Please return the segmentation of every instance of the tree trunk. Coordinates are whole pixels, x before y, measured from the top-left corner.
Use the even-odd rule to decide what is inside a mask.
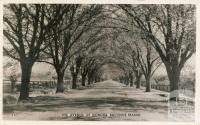
[[[15,92],[15,88],[16,82],[15,81],[11,81],[11,92],[14,93]]]
[[[140,82],[142,75],[136,75],[136,83],[135,81],[136,85],[136,88],[140,88]]]
[[[21,83],[20,92],[19,101],[28,99],[29,95],[30,80],[31,76],[32,68],[33,64],[31,60],[30,59],[26,59],[23,63],[21,63],[22,76],[21,77]]]
[[[95,79],[93,75],[91,77],[91,82],[89,83],[93,84],[94,83],[94,79]]]
[[[170,83],[170,100],[176,100],[178,98],[179,94],[178,90],[179,88],[180,73],[180,69],[176,68],[171,68],[173,69],[167,69],[168,76]]]
[[[91,77],[92,76],[88,75],[88,85],[92,84],[91,83]]]
[[[130,87],[134,86],[133,85],[133,76],[131,76],[130,79]]]
[[[82,74],[82,86],[85,86],[86,75],[84,74]]]
[[[98,81],[97,75],[94,79],[94,83],[97,83]]]
[[[127,74],[125,74],[125,78],[124,81],[125,85],[129,85],[129,78]]]
[[[144,78],[146,78],[146,92],[150,92],[151,90],[151,80],[150,82],[151,77],[149,76],[152,74],[150,74]]]
[[[129,77],[130,87],[134,86],[133,85],[133,72],[131,71],[129,71]]]
[[[64,72],[57,72],[57,88],[56,93],[63,93],[64,91]]]
[[[128,87],[129,83],[129,80],[127,76],[126,78],[125,82],[126,80],[126,84]]]
[[[123,82],[126,86],[126,77],[124,77],[124,80]]]
[[[72,77],[72,89],[76,89],[77,87],[77,74],[74,74]]]

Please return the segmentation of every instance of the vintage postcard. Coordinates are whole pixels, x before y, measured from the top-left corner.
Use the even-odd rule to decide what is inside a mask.
[[[140,123],[149,124],[200,124],[199,119],[200,104],[199,99],[199,93],[200,89],[198,84],[199,72],[198,68],[200,63],[198,60],[199,50],[199,21],[200,5],[195,0],[171,1],[158,0],[114,1],[94,1],[90,0],[78,1],[59,0],[43,1],[20,1],[2,0],[1,5],[1,66],[2,72],[1,76],[2,122],[4,124],[47,124],[86,124],[90,123],[99,124],[136,124]]]

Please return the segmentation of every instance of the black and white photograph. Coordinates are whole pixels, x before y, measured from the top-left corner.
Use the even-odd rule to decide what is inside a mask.
[[[196,101],[197,85],[196,74],[196,59],[197,43],[197,4],[159,4],[155,3],[149,4],[132,4],[126,3],[122,4],[66,3],[3,3],[2,6],[2,93],[2,119],[12,121],[66,121],[100,121],[151,122],[153,121],[165,123],[172,122],[178,123],[182,122],[195,123]]]

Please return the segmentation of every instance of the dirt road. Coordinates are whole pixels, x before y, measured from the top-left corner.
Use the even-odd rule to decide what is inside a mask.
[[[79,90],[71,90],[61,94],[36,95],[33,93],[29,96],[32,96],[32,101],[26,103],[20,104],[10,104],[4,105],[4,113],[3,118],[9,120],[93,120],[114,121],[118,120],[149,121],[164,121],[168,119],[167,115],[168,111],[168,105],[163,95],[167,94],[166,92],[162,92],[157,90],[153,90],[149,93],[145,92],[145,88],[137,89],[134,87],[129,87],[114,81],[109,80],[102,82],[96,83],[86,88]]]

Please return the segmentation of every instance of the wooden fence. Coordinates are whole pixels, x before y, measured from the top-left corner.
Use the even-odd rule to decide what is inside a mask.
[[[33,80],[35,81],[30,81],[30,91],[33,91],[34,89],[43,88],[55,88],[57,84],[57,81],[55,80]],[[4,93],[8,93],[12,92],[11,87],[12,89],[11,84],[10,80],[3,80],[3,91]],[[17,81],[15,85],[16,92],[17,91],[19,91],[20,87],[21,81]],[[65,88],[67,85],[67,87],[71,85],[71,80],[64,80],[64,84]]]
[[[170,85],[158,85],[154,84],[150,86],[152,87],[150,88],[163,91],[170,92]],[[184,89],[182,90],[187,89],[193,91],[195,91],[193,89],[195,88],[190,88],[186,86],[184,86],[180,84],[179,87],[179,89]],[[145,83],[141,83],[141,86],[146,87],[146,84]]]
[[[152,87],[150,88],[154,89],[168,92],[170,91],[170,86],[168,85],[158,85],[154,84],[150,86]],[[147,85],[145,83],[141,83],[141,86],[145,87]]]

